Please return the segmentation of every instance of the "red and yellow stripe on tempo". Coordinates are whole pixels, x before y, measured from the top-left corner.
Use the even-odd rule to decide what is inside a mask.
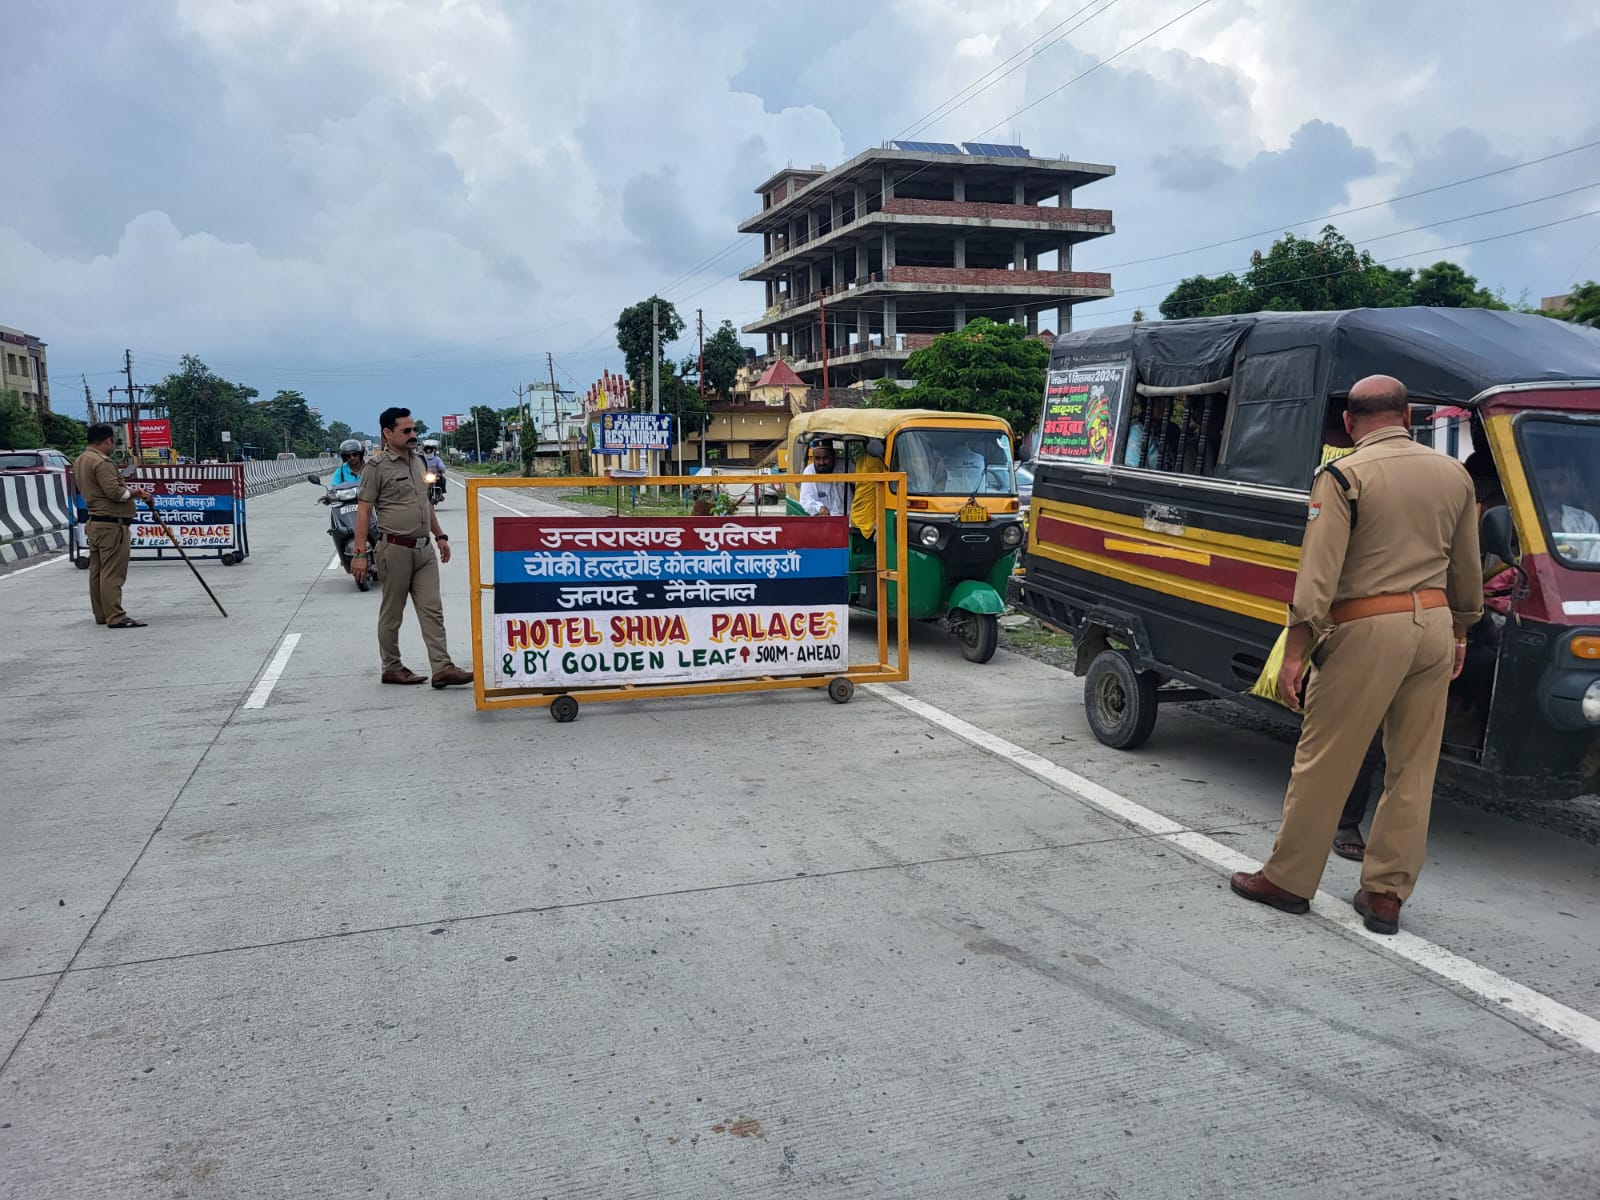
[[[1146,528],[1141,517],[1091,507],[1035,499],[1030,523],[1029,554],[1122,582],[1274,624],[1282,624],[1292,597],[1300,547],[1266,540],[1191,528],[1181,535]]]

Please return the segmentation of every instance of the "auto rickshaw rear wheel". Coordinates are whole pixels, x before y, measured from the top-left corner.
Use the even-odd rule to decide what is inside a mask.
[[[973,663],[986,663],[993,657],[998,645],[998,617],[991,614],[981,614],[963,613],[956,627],[956,632],[964,657]]]
[[[1153,731],[1158,709],[1156,697],[1157,681],[1153,672],[1136,670],[1126,651],[1107,648],[1097,655],[1090,664],[1085,679],[1085,699],[1086,715],[1092,730],[1099,741],[1112,748],[1133,749],[1143,744]]]

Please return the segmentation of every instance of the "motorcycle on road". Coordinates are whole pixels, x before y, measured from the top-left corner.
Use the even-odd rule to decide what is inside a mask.
[[[357,509],[357,486],[350,485],[338,488],[328,487],[317,502],[328,507],[330,522],[328,532],[334,543],[344,570],[350,575],[355,549],[355,521]],[[367,541],[369,572],[365,579],[355,579],[359,591],[366,592],[378,577],[377,542],[376,520],[369,522]],[[321,478],[313,473],[307,477],[309,482],[321,486]]]

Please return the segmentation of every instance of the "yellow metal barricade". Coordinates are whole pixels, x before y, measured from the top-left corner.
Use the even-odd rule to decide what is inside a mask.
[[[485,659],[485,602],[491,600],[495,586],[492,570],[486,581],[480,504],[485,500],[510,515],[539,519],[486,492],[505,489],[574,489],[627,487],[702,487],[708,482],[705,476],[679,476],[520,478],[472,478],[466,483],[474,654],[478,664],[473,691],[479,711],[548,704],[553,717],[562,722],[576,718],[579,701],[590,702],[715,695],[791,688],[824,688],[839,704],[849,701],[858,682],[899,682],[909,678],[909,631],[904,604],[897,603],[891,616],[890,584],[895,584],[897,598],[906,594],[909,569],[907,506],[894,500],[905,494],[906,476],[902,473],[838,473],[827,476],[826,481],[873,488],[877,510],[876,567],[876,662],[846,662],[843,667],[810,674],[763,675],[696,682],[625,683],[610,686],[540,687],[489,687],[488,673],[495,669],[494,648]],[[715,476],[716,486],[750,484],[765,486],[818,481],[816,476],[756,474]],[[884,535],[893,519],[895,562],[890,564]],[[604,512],[591,515],[598,528],[617,517]],[[779,501],[776,516],[792,520],[822,520],[785,514]],[[894,624],[894,655],[890,654],[890,621]],[[563,517],[585,519],[585,514],[563,513]],[[847,580],[850,535],[846,533]]]

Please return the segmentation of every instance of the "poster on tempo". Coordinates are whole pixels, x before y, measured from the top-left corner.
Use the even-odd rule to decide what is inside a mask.
[[[498,517],[494,519],[493,668],[486,677],[490,688],[559,689],[633,684],[706,682],[773,676],[843,673],[848,664],[848,531],[844,517],[624,519]]]
[[[1106,465],[1110,463],[1114,433],[1120,417],[1125,380],[1130,366],[1125,361],[1054,370],[1048,372],[1037,459],[1088,465]]]

